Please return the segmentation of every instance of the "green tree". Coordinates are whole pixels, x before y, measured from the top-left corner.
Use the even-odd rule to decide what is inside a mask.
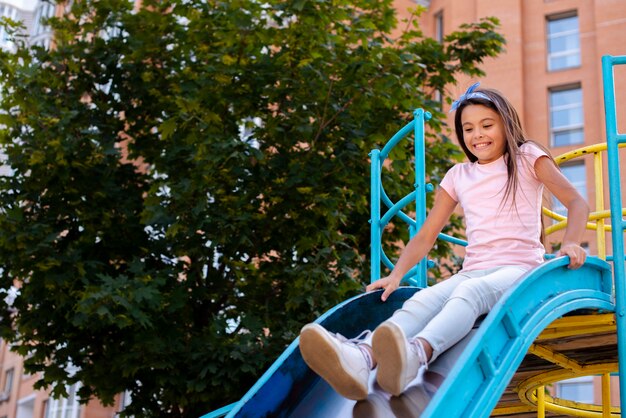
[[[117,392],[130,391],[133,402],[126,412],[144,417],[195,417],[239,398],[298,333],[300,326],[361,289],[367,278],[369,168],[366,154],[410,120],[412,110],[421,106],[433,113],[428,160],[431,180],[436,183],[460,152],[443,136],[443,117],[431,95],[454,83],[457,74],[480,75],[481,61],[502,51],[503,38],[495,32],[497,21],[489,19],[460,28],[441,44],[423,37],[413,22],[398,22],[390,0],[310,0],[144,1],[137,11],[131,2],[116,0],[75,1],[67,17],[51,20],[56,46],[51,51],[17,41],[17,52],[1,52],[0,140],[12,175],[0,177],[0,289],[18,285],[19,296],[1,301],[0,333],[24,357],[27,372],[40,372],[39,387],[52,387],[56,395],[64,395],[64,384],[83,382],[79,394],[84,401],[94,396],[109,404]],[[408,142],[395,155],[387,174],[389,195],[405,195],[411,182],[411,147]],[[450,255],[446,246],[440,246],[432,257]],[[395,230],[388,235],[391,242],[405,237]]]

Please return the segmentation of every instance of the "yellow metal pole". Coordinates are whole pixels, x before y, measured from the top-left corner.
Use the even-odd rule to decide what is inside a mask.
[[[565,369],[568,369],[582,374],[584,366],[575,360],[568,357],[562,354],[543,346],[536,344],[531,344],[528,350],[528,352],[546,360]]]
[[[603,190],[604,188],[602,154],[599,152],[594,152],[594,159],[595,189],[596,194],[595,205],[595,211],[600,212],[604,210],[604,197]],[[610,376],[610,373],[605,373],[601,375],[602,405],[602,414],[603,418],[611,418]],[[599,258],[606,260],[606,232],[604,218],[599,218],[596,222],[596,234],[598,253]]]
[[[599,212],[604,210],[604,200],[603,189],[604,185],[603,178],[603,172],[602,155],[599,151],[594,154],[595,189],[596,194],[595,205],[595,211]],[[598,257],[604,260],[606,259],[606,250],[605,223],[603,218],[597,220],[596,235],[598,251]]]
[[[545,418],[545,388],[544,386],[540,386],[536,389],[537,391],[537,418]]]
[[[602,413],[603,418],[611,418],[611,408],[610,385],[610,373],[605,373],[601,375],[602,399]]]

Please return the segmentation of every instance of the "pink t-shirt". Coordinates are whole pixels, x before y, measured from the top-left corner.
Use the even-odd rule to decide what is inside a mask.
[[[536,176],[534,166],[537,158],[548,155],[543,151],[529,142],[520,146],[521,152],[518,163],[518,187],[515,197],[515,206],[511,194],[504,205],[502,204],[507,178],[507,169],[503,157],[489,164],[461,163],[454,166],[449,170],[440,185],[455,201],[459,202],[464,211],[468,244],[462,270],[466,271],[487,269],[500,266],[511,265],[533,268],[542,263],[545,249],[540,241],[541,225],[541,208],[543,185]]]

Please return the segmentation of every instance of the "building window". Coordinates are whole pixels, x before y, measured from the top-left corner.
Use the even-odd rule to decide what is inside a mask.
[[[18,10],[14,7],[4,4],[0,4],[0,18],[6,18],[10,19],[14,21],[19,21]],[[8,49],[12,48],[13,44],[11,40],[9,39],[9,35],[4,26],[0,26],[0,48],[4,48]]]
[[[6,394],[10,394],[12,387],[13,381],[14,369],[12,368],[8,369],[5,373],[5,377],[3,391]]]
[[[556,147],[576,144],[580,144],[584,142],[583,127],[584,118],[583,111],[583,99],[581,86],[572,88],[560,89],[552,89],[549,93],[550,121],[550,133],[552,146]]]
[[[6,154],[5,155],[4,150],[0,149],[0,176],[10,176],[14,173],[13,172],[7,163],[8,158]],[[0,129],[4,129],[5,125],[0,124]],[[2,273],[1,270],[0,273]]]
[[[547,22],[547,29],[548,71],[552,71],[581,66],[580,65],[581,60],[580,55],[580,39],[578,25],[578,16],[574,14],[566,15],[560,15],[557,17],[548,17]]]
[[[587,192],[586,171],[584,162],[573,163],[565,164],[560,167],[563,174],[576,189],[585,200],[587,200]],[[553,211],[564,216],[567,216],[567,210],[563,204],[554,197],[553,204]]]
[[[558,382],[556,387],[557,391],[557,398],[590,404],[594,403],[593,388],[593,376],[583,376]]]
[[[434,19],[435,17],[435,38],[438,42],[443,43],[444,37],[444,17],[443,10],[435,14]]]
[[[0,391],[0,403],[3,402],[7,401],[10,399],[13,382],[14,369],[12,368],[8,369],[5,373],[4,380],[4,385],[2,391],[1,393]]]
[[[132,402],[131,395],[130,391],[126,391],[121,395],[119,405],[119,412],[123,412],[128,405]],[[115,415],[115,418],[119,418],[119,413]]]
[[[36,11],[34,21],[34,27],[32,31],[33,37],[49,32],[50,28],[46,24],[47,19],[53,17],[55,13],[55,9],[56,5],[50,2],[42,1]]]
[[[17,404],[16,413],[15,418],[35,418],[34,412],[35,408],[35,395],[33,394],[19,400]]]
[[[54,399],[49,399],[48,402],[46,414],[46,418],[79,418],[80,414],[80,405],[77,399],[76,395],[79,385],[75,384],[66,388],[68,394],[68,398]]]

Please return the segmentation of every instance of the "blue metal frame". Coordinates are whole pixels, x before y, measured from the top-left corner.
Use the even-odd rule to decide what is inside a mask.
[[[625,224],[622,214],[621,182],[619,153],[618,148],[620,143],[626,143],[626,135],[618,133],[613,66],[626,64],[626,56],[615,57],[606,55],[602,59],[603,84],[605,111],[605,122],[606,126],[610,197],[612,235],[616,314],[620,387],[620,400],[622,407],[626,407],[626,299],[624,258],[616,255],[624,254],[624,244],[623,239]]]
[[[437,391],[426,410],[421,414],[422,418],[431,417],[461,418],[470,417],[488,417],[535,339],[551,322],[569,312],[586,308],[613,311],[611,272],[610,265],[597,257],[589,257],[584,266],[575,270],[568,269],[569,257],[560,257],[543,264],[530,272],[503,296],[490,312],[457,361],[442,385]]]
[[[415,190],[416,216],[416,225],[423,225],[426,218],[426,193],[427,193],[425,177],[426,170],[425,155],[425,140],[424,123],[431,118],[431,114],[421,109],[414,111],[415,131],[414,135],[415,139],[414,151],[415,155],[415,182],[414,186]],[[416,267],[416,273],[415,277],[417,286],[422,287],[427,287],[427,257],[420,260]],[[410,236],[413,237],[417,232],[419,228],[411,228]]]
[[[382,150],[375,149],[369,154],[371,161],[371,189],[370,193],[371,215],[370,219],[371,229],[371,281],[373,282],[381,278],[381,264],[391,269],[395,266],[385,253],[382,247],[382,234],[386,225],[396,216],[408,225],[410,238],[414,236],[426,219],[426,193],[433,191],[433,185],[426,183],[425,142],[425,123],[432,117],[430,113],[418,108],[413,114],[414,119],[398,131],[386,144]],[[412,132],[414,136],[415,175],[414,190],[395,203],[388,197],[382,184],[382,170],[385,160],[396,145]],[[422,288],[427,287],[427,269],[430,265],[428,260],[424,258],[404,276],[403,282]],[[401,211],[414,200],[416,207],[415,220]],[[439,238],[461,245],[466,245],[465,241],[440,233]],[[381,216],[381,201],[387,208],[385,214]]]
[[[374,149],[369,154],[371,162],[370,196],[371,214],[370,220],[371,228],[370,240],[371,250],[371,283],[381,278],[381,264],[392,270],[394,264],[385,253],[382,247],[382,234],[386,225],[396,216],[408,225],[410,238],[414,236],[426,220],[426,194],[434,190],[432,184],[426,183],[425,142],[425,122],[431,119],[431,114],[422,109],[418,109],[413,112],[414,119],[398,131],[386,144],[382,150]],[[382,170],[385,160],[396,145],[412,133],[414,134],[415,177],[414,190],[395,203],[388,197],[382,184]],[[427,287],[427,269],[434,264],[425,257],[403,277],[403,282],[421,288]],[[438,238],[457,245],[467,246],[467,241],[441,233]],[[401,211],[414,200],[416,207],[415,220]],[[381,201],[387,208],[385,214],[381,216]]]

